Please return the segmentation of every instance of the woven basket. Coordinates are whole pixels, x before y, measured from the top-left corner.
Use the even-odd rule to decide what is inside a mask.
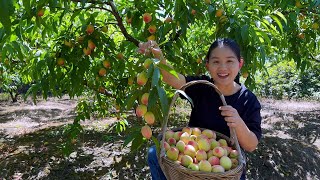
[[[227,171],[223,173],[218,173],[198,171],[194,171],[183,166],[175,163],[171,160],[167,158],[165,154],[164,143],[160,144],[160,151],[157,155],[159,164],[167,179],[172,180],[179,180],[192,179],[199,180],[210,179],[210,180],[214,179],[218,180],[225,179],[227,180],[240,179],[241,176],[246,165],[245,159],[245,155],[240,147],[234,128],[230,128],[230,138],[216,131],[217,139],[223,139],[227,140],[229,146],[233,147],[235,149],[239,152],[238,161],[239,163],[237,167],[231,170]],[[208,85],[214,88],[219,95],[223,105],[227,105],[224,97],[220,91],[215,85],[208,81],[204,80],[198,80],[196,81],[192,81],[188,83],[181,87],[181,89],[176,91],[169,108],[168,114],[165,117],[162,129],[162,134],[159,136],[162,141],[163,142],[165,141],[165,133],[167,129],[167,124],[170,112],[170,110],[179,96],[180,94],[184,96],[188,99],[193,107],[192,99],[186,95],[185,90],[188,87],[199,83]],[[181,131],[182,128],[176,128],[172,131]],[[199,128],[203,130],[205,128]]]

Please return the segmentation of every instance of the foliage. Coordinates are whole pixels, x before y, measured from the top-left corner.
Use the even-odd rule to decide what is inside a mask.
[[[127,123],[123,112],[139,105],[142,94],[150,92],[148,110],[155,114],[159,126],[163,117],[168,111],[168,96],[172,96],[166,87],[161,83],[159,69],[169,70],[175,75],[175,71],[166,66],[161,66],[156,58],[143,56],[136,52],[139,42],[154,40],[158,42],[166,57],[177,71],[183,74],[201,74],[206,72],[202,62],[209,46],[217,37],[229,37],[234,39],[240,44],[245,63],[242,72],[250,74],[245,82],[247,86],[254,88],[255,72],[266,70],[265,61],[283,58],[294,61],[299,69],[313,68],[312,61],[318,63],[319,45],[319,7],[320,1],[307,0],[299,2],[280,0],[216,1],[178,0],[174,1],[162,0],[150,1],[136,0],[132,1],[92,0],[70,0],[66,1],[58,0],[0,0],[0,42],[1,56],[0,67],[6,66],[5,71],[10,74],[17,74],[23,83],[33,84],[28,93],[35,97],[40,91],[45,99],[50,92],[54,96],[61,97],[64,93],[68,94],[71,98],[85,95],[94,96],[92,100],[79,102],[78,116],[75,120],[74,129],[70,128],[71,135],[82,130],[78,127],[79,121],[90,118],[93,114],[102,112],[110,108],[118,109],[117,114],[119,121],[117,128],[120,132],[126,130]],[[142,72],[146,73],[147,84],[141,86],[135,83],[137,75]],[[137,133],[134,148],[143,143],[141,134]],[[148,68],[144,68],[143,63],[148,57],[154,63]],[[143,18],[144,13],[149,13],[152,19],[149,23]],[[11,76],[4,76],[1,69],[0,73],[2,80]],[[145,123],[142,118],[138,118],[142,127]],[[156,32],[149,31],[150,27],[155,27]]]
[[[286,62],[288,61],[283,61],[276,64],[270,64],[266,66],[268,70],[267,72],[261,73],[257,76],[257,93],[264,97],[269,97],[278,99],[287,98],[291,99],[294,98],[303,98],[305,97],[315,99],[319,99],[319,94],[316,93],[320,91],[320,81],[318,77],[320,76],[319,65],[315,65],[315,68],[308,71],[300,72],[296,67],[295,63],[292,61]]]

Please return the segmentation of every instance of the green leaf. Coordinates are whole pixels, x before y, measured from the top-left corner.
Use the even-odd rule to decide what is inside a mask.
[[[277,14],[285,23],[286,24],[287,24],[287,20],[283,14],[281,12],[277,11],[274,13]]]
[[[132,132],[130,135],[129,133],[123,144],[122,148],[124,148],[131,142],[135,139],[138,134],[139,133],[141,132],[140,131],[136,131]]]
[[[157,88],[158,87],[153,87],[149,94],[148,105],[148,109],[151,109],[156,103],[158,99]]]
[[[126,109],[128,110],[132,108],[135,101],[139,96],[141,93],[138,92],[140,91],[134,91],[133,93],[132,91],[132,95],[131,93],[126,100],[125,105],[126,103],[127,107]]]
[[[241,29],[241,36],[243,40],[244,43],[247,44],[249,35],[249,29],[248,25],[244,25]]]
[[[30,1],[31,0],[23,0],[23,6],[24,6],[26,11],[29,16],[31,15]]]
[[[160,70],[158,68],[154,68],[152,79],[152,86],[151,84],[152,87],[157,86],[160,78]]]
[[[159,141],[156,137],[152,136],[152,139],[156,147],[156,151],[159,152],[160,152],[160,147],[161,149],[160,145],[160,142]]]
[[[10,15],[11,15],[9,11],[13,7],[12,0],[1,0],[0,3],[0,21],[4,27],[6,31],[6,33],[10,34],[11,32],[11,24]]]
[[[162,69],[168,72],[178,78],[179,78],[178,74],[174,69],[167,65],[163,64],[158,64],[157,66],[161,69]]]
[[[159,99],[160,97],[161,109],[162,107],[162,112],[165,116],[167,114],[169,109],[168,100],[165,90],[161,87],[158,86],[157,88]]]
[[[277,24],[281,32],[282,34],[283,32],[283,27],[281,22],[276,16],[272,15],[271,16],[273,19]]]
[[[131,149],[131,151],[135,151],[139,149],[139,147],[143,144],[144,140],[144,139],[141,133],[137,133],[137,134],[132,142]]]

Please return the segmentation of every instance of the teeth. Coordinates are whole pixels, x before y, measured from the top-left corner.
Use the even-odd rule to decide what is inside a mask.
[[[229,74],[217,74],[220,76],[227,76]]]

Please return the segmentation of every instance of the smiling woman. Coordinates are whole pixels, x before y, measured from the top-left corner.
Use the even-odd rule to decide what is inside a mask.
[[[237,43],[230,39],[217,39],[210,47],[207,54],[205,66],[211,77],[205,75],[199,76],[185,76],[179,73],[177,77],[164,70],[160,70],[163,76],[163,81],[175,88],[180,89],[180,87],[191,81],[206,80],[216,85],[224,96],[228,105],[225,106],[221,103],[219,95],[210,87],[204,84],[187,87],[185,91],[194,103],[189,122],[189,127],[197,127],[210,129],[221,133],[230,137],[229,127],[234,128],[239,141],[240,146],[247,151],[254,151],[258,144],[258,141],[261,137],[261,116],[260,114],[261,106],[255,95],[243,85],[239,83],[239,72],[243,64],[243,60],[240,55],[240,49]],[[149,151],[148,161],[153,179],[165,179],[165,178],[155,156],[155,147],[151,147]],[[156,42],[148,42],[139,46],[142,53],[146,48],[158,48]],[[161,63],[167,64],[161,53]],[[245,172],[244,172],[241,179],[245,179]]]

